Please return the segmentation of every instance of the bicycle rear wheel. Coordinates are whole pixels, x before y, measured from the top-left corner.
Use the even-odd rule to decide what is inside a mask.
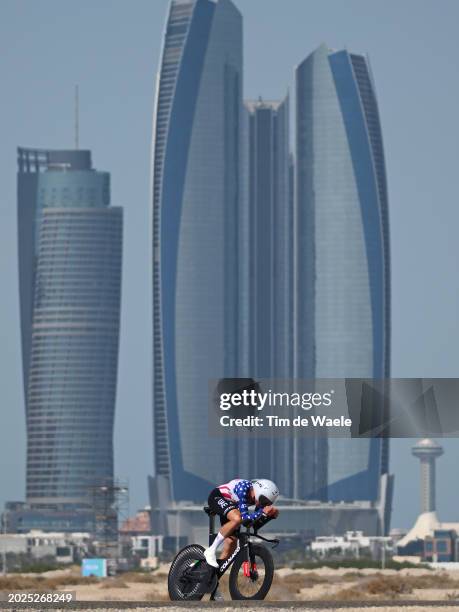
[[[272,556],[268,549],[262,545],[254,544],[250,544],[250,562],[245,562],[245,556],[241,550],[234,562],[230,572],[229,585],[230,594],[233,600],[263,600],[268,593],[271,587],[274,574],[274,564]]]
[[[209,583],[210,568],[206,565],[203,553],[204,549],[201,545],[191,545],[184,548],[177,554],[170,567],[168,578],[168,588],[169,596],[172,601],[185,600],[201,600],[205,592],[211,592],[215,587],[217,582],[217,578],[214,571]]]

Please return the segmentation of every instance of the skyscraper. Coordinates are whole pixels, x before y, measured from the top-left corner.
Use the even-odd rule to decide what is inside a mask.
[[[31,507],[50,511],[87,508],[91,505],[90,490],[97,482],[113,480],[113,428],[117,374],[120,304],[122,237],[122,209],[110,207],[109,174],[92,169],[90,151],[51,151],[19,148],[18,153],[18,215],[21,322],[24,389],[26,398],[27,456],[26,500]]]
[[[250,291],[248,300],[250,311],[249,369],[253,376],[260,378],[288,378],[292,376],[293,347],[292,342],[292,319],[293,309],[292,298],[293,276],[293,211],[291,207],[289,177],[289,101],[287,96],[283,101],[246,101],[245,105],[248,115],[248,171],[249,251],[247,258],[249,265]]]
[[[390,268],[388,206],[383,145],[375,90],[367,58],[344,50],[334,51],[322,45],[297,67],[296,74],[296,204],[297,238],[296,375],[301,378],[321,378],[364,377],[380,379],[389,376],[390,344]],[[376,500],[379,494],[380,476],[388,471],[388,439],[352,440],[331,439],[328,443],[328,468],[326,497],[332,501]]]
[[[289,379],[293,377],[293,201],[291,195],[291,166],[289,136],[289,96],[279,101],[250,100],[245,102],[245,145],[247,149],[245,159],[247,188],[246,224],[248,229],[246,242],[247,248],[243,254],[246,264],[245,277],[247,284],[245,295],[247,314],[247,331],[243,347],[247,353],[248,373],[257,379]],[[246,465],[251,466],[253,474],[272,478],[281,484],[284,497],[292,497],[294,489],[294,446],[288,437],[270,436],[267,429],[266,438],[253,437],[247,441]]]
[[[240,202],[240,125],[242,106],[242,17],[230,0],[172,0],[167,20],[157,84],[153,137],[153,401],[155,477],[151,486],[162,499],[202,501],[207,495],[211,486],[226,476],[225,455],[221,440],[209,439],[207,430],[208,380],[236,376],[239,356],[238,313],[238,221]],[[153,493],[152,506],[157,502]]]

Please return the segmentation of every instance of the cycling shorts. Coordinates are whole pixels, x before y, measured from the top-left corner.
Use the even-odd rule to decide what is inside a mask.
[[[223,525],[228,522],[227,515],[230,511],[234,509],[238,509],[238,504],[231,500],[224,497],[223,496],[218,488],[214,488],[210,493],[208,499],[208,505],[211,512],[219,516],[221,525]]]

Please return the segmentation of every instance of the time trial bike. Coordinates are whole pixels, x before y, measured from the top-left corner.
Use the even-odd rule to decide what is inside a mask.
[[[232,555],[224,561],[218,559],[219,569],[210,566],[206,563],[203,552],[204,548],[197,544],[188,545],[178,552],[171,565],[168,577],[168,588],[170,600],[201,600],[206,593],[210,594],[210,600],[214,599],[220,579],[230,567],[229,586],[230,595],[233,600],[261,600],[266,597],[271,587],[274,575],[274,563],[272,555],[269,549],[257,540],[263,541],[271,544],[273,548],[279,544],[279,539],[269,539],[259,535],[258,530],[272,519],[264,516],[252,523],[243,525],[235,534],[237,538],[237,546]],[[215,529],[215,516],[207,506],[203,509],[209,517],[209,546],[213,542],[216,536]]]

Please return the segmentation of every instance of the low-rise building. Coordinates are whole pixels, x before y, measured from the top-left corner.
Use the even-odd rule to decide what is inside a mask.
[[[380,504],[363,501],[334,503],[330,502],[289,500],[281,498],[276,504],[280,511],[279,518],[267,524],[262,533],[271,534],[275,533],[281,536],[294,533],[298,536],[306,536],[310,539],[320,536],[344,535],[348,531],[355,531],[359,529],[370,536],[380,536],[383,532],[383,517]],[[209,519],[203,510],[203,506],[189,502],[172,503],[161,511],[153,510],[151,514],[151,533],[164,536],[164,549],[174,552],[187,544],[195,543],[208,545]]]
[[[95,525],[95,518],[94,513],[89,510],[79,509],[70,510],[54,509],[43,509],[32,507],[28,504],[24,502],[6,502],[4,511],[2,515],[2,524],[9,533],[26,534],[33,530],[37,530],[55,533],[56,532],[76,533],[79,532],[93,532]]]
[[[423,560],[429,562],[454,562],[459,560],[459,544],[458,535],[456,531],[452,529],[436,529],[433,534],[433,536],[427,536],[424,541]]]
[[[383,554],[391,556],[394,549],[392,538],[383,536],[367,536],[361,531],[348,531],[342,536],[337,535],[331,536],[318,536],[311,542],[309,548],[313,554],[324,557],[329,555],[333,555],[347,557],[349,556],[358,557],[365,554],[377,559],[381,558]]]
[[[419,515],[414,526],[408,532],[404,537],[397,541],[397,546],[398,554],[404,556],[416,555],[429,561],[431,556],[439,554],[449,556],[448,552],[436,550],[435,546],[436,534],[459,534],[459,523],[452,522],[448,523],[444,522],[440,522],[435,511],[430,512],[424,512]],[[440,535],[438,537],[440,549],[444,546],[440,541],[450,538],[450,536]],[[426,549],[426,542],[430,542],[429,543]],[[449,562],[456,559],[448,559]]]
[[[17,554],[24,554],[35,559],[47,557],[53,557],[57,563],[73,563],[77,557],[83,556],[87,553],[90,540],[90,533],[82,533],[46,532],[38,530],[33,530],[28,533],[8,533],[0,534],[0,554],[8,553]]]

